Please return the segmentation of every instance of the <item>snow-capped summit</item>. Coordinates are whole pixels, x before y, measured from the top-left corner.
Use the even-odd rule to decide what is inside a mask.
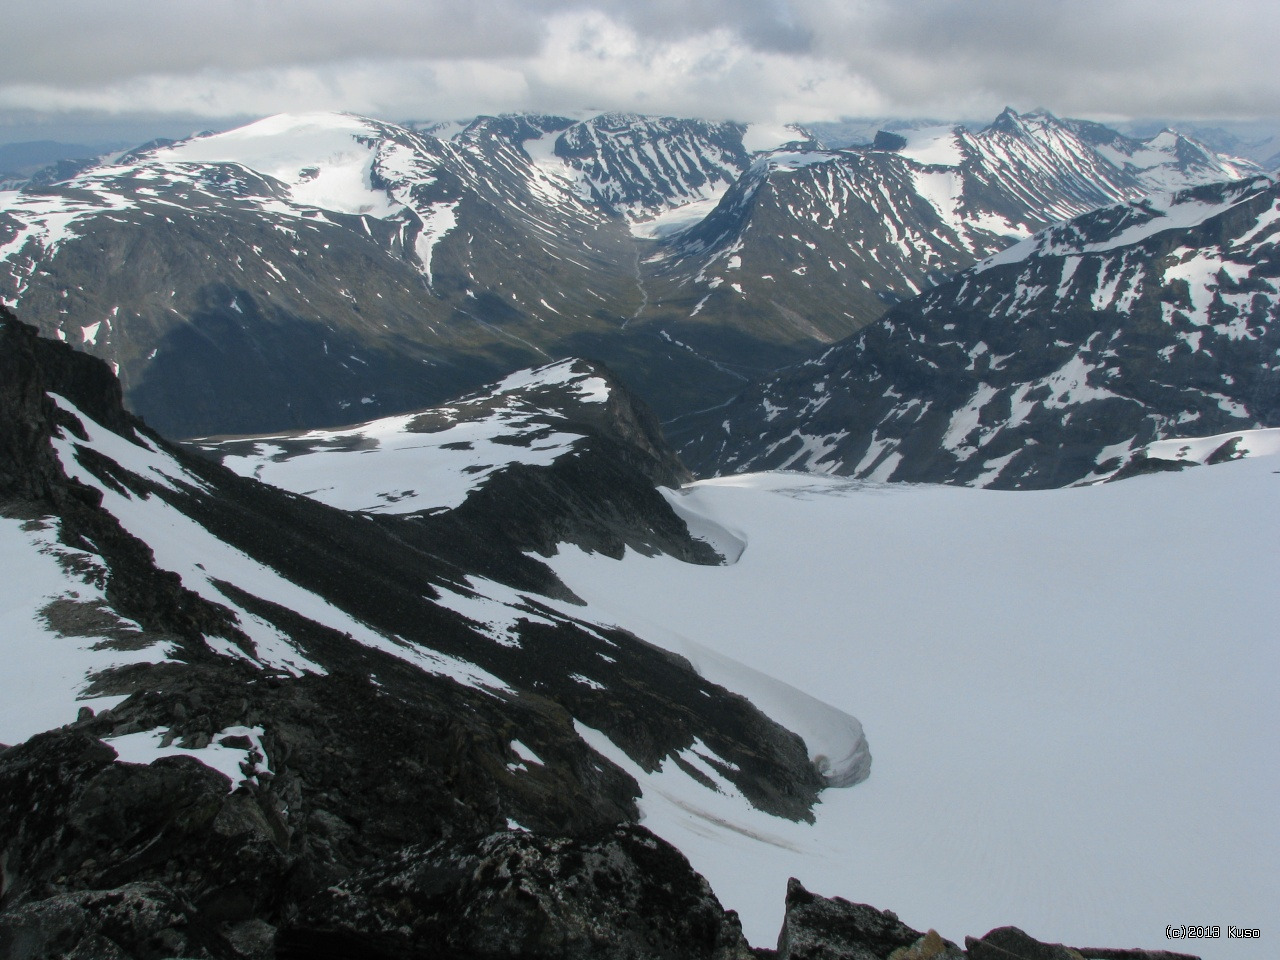
[[[187,140],[150,152],[150,159],[157,163],[237,164],[286,184],[295,203],[337,212],[388,217],[400,209],[384,189],[374,188],[373,179],[379,143],[393,134],[387,125],[350,114],[331,113],[280,114],[225,132]]]

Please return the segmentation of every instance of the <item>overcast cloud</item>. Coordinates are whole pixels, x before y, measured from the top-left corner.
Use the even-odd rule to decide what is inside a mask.
[[[779,122],[875,115],[991,118],[1006,104],[1104,120],[1152,116],[1235,119],[1280,116],[1280,71],[1273,66],[1275,38],[1280,37],[1280,5],[1268,0],[1204,3],[1199,0],[491,0],[340,0],[43,0],[10,5],[0,41],[0,119],[148,115],[217,119],[313,109],[349,110],[390,119],[448,118],[518,110],[576,113],[589,110],[618,110]]]

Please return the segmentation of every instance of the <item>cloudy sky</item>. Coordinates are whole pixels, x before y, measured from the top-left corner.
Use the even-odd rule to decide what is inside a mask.
[[[0,44],[0,128],[56,131],[72,125],[209,126],[284,111],[337,108],[397,120],[450,118],[518,110],[561,112],[619,110],[778,122],[830,120],[846,116],[993,117],[1006,104],[1104,120],[1148,117],[1241,119],[1280,116],[1280,72],[1274,65],[1280,5],[1270,0],[938,0],[436,0],[44,0],[8,5]]]

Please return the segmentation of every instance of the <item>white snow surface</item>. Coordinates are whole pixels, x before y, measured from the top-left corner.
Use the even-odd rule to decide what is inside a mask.
[[[1250,198],[1250,193],[1229,197],[1225,203],[1210,203],[1177,194],[1151,196],[1140,204],[1153,215],[1148,219],[1131,225],[1098,242],[1080,243],[1067,228],[1051,227],[1003,250],[972,267],[975,274],[999,265],[1023,262],[1035,256],[1058,256],[1105,252],[1136,244],[1165,231],[1190,229]]]
[[[495,393],[502,394],[524,389],[563,385],[572,385],[579,399],[592,402],[606,402],[609,394],[606,382],[602,378],[594,376],[584,376],[578,361],[570,359],[555,362],[541,367],[517,371],[498,383],[494,389]]]
[[[226,132],[185,141],[156,152],[153,159],[163,162],[236,163],[288,184],[294,202],[340,212],[384,217],[393,215],[402,208],[382,190],[372,187],[371,176],[381,132],[372,122],[352,115],[333,113],[280,114]],[[356,137],[369,138],[372,143],[360,143]]]
[[[762,155],[770,170],[788,172],[819,164],[834,163],[840,159],[840,154],[836,152],[807,150],[802,151],[788,150],[778,150]]]
[[[729,188],[726,184],[720,184],[708,190],[709,196],[704,199],[693,201],[667,210],[646,221],[628,221],[632,235],[642,239],[664,239],[688,229],[703,221],[715,208]]]
[[[246,782],[257,783],[258,770],[271,771],[261,739],[265,731],[262,727],[233,726],[213,734],[208,746],[198,749],[189,749],[174,744],[162,745],[168,731],[160,728],[109,738],[104,741],[116,751],[118,762],[149,764],[162,757],[177,756],[189,756],[229,778],[231,792]],[[231,746],[220,742],[226,737],[246,737],[252,745],[247,749]],[[242,764],[253,772],[247,775]]]
[[[545,411],[533,411],[515,396],[479,418],[457,418],[457,422],[423,433],[414,426],[420,414],[399,415],[344,428],[203,442],[206,448],[220,453],[228,469],[344,510],[397,514],[433,511],[458,506],[493,473],[511,464],[546,465],[571,452],[580,435],[553,430],[525,445],[508,442],[558,419]],[[521,391],[563,386],[580,402],[605,403],[610,395],[606,380],[584,372],[576,360],[568,360],[512,374],[487,390],[498,397]]]
[[[807,135],[802,129],[792,124],[750,123],[743,135],[743,146],[750,153],[762,152],[776,149],[788,143],[806,139]]]
[[[958,940],[1012,922],[1043,941],[1164,948],[1166,923],[1268,924],[1280,895],[1280,823],[1273,801],[1280,787],[1280,647],[1274,639],[1280,604],[1274,588],[1275,532],[1280,523],[1280,477],[1265,457],[1097,486],[1038,492],[999,492],[952,487],[890,485],[780,472],[700,481],[673,495],[707,538],[742,550],[730,566],[704,567],[628,553],[621,562],[565,546],[551,564],[599,622],[615,623],[678,653],[701,648],[804,691],[863,723],[874,759],[870,778],[851,789],[825,791],[813,827],[753,811],[727,784],[711,792],[670,764],[647,776],[595,731],[579,732],[641,782],[645,823],[682,849],[728,907],[738,910],[753,944],[771,945],[778,932],[789,875],[817,891],[896,910],[906,923]],[[1266,942],[1196,941],[1205,960],[1261,960],[1274,954]]]
[[[33,735],[74,721],[81,706],[99,710],[118,704],[124,697],[91,698],[85,693],[93,675],[109,668],[137,663],[159,663],[170,659],[167,648],[156,644],[140,650],[117,650],[101,646],[107,638],[100,635],[62,635],[43,614],[54,601],[105,607],[105,597],[96,579],[103,573],[100,560],[94,555],[59,544],[55,519],[21,520],[0,516],[0,661],[0,744],[18,744]],[[120,628],[127,632],[139,629],[136,624],[120,620]],[[78,575],[69,567],[79,564],[89,576]]]
[[[1235,453],[1237,457],[1255,457],[1280,455],[1280,428],[1267,428],[1199,437],[1166,439],[1148,444],[1142,449],[1149,457],[1202,464],[1225,444],[1236,438]]]
[[[953,126],[941,125],[907,130],[894,131],[907,140],[907,145],[899,153],[922,164],[929,165],[958,166],[963,160],[963,155],[960,149],[956,130]]]
[[[377,420],[345,430],[317,430],[288,438],[311,446],[293,451],[273,442],[273,437],[259,438],[250,453],[227,455],[222,462],[232,471],[345,510],[399,514],[431,511],[459,506],[490,474],[515,462],[546,466],[569,450],[576,436],[560,433],[527,447],[498,443],[493,438],[513,435],[518,431],[504,428],[501,411],[490,420],[462,422],[433,433],[416,433],[407,429],[415,418],[414,414]]]

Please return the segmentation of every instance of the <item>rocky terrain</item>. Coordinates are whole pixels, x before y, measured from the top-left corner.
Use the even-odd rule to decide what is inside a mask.
[[[1110,477],[1146,455],[1148,446],[1173,438],[1222,434],[1221,445],[1239,433],[1280,424],[1280,382],[1275,364],[1280,282],[1277,254],[1280,194],[1273,179],[1261,177],[1111,205],[1040,232],[894,309],[862,332],[745,390],[731,405],[682,422],[674,435],[683,459],[700,475],[767,469],[798,469],[880,480],[942,482],[1009,488],[1049,488]]]
[[[1171,133],[1139,142],[1095,125],[1008,110],[982,130],[942,127],[861,147],[830,150],[798,131],[793,141],[752,152],[743,145],[750,131],[737,124],[608,114],[581,121],[538,115],[480,117],[457,128],[418,128],[342,114],[281,115],[218,134],[146,146],[112,159],[51,171],[0,197],[0,298],[54,336],[115,365],[129,407],[168,437],[336,426],[438,404],[519,369],[569,357],[591,357],[616,369],[664,421],[730,400],[743,385],[853,333],[898,304],[1034,231],[1096,207],[1166,188],[1238,178],[1257,171]]]
[[[15,960],[66,958],[475,957],[744,957],[761,955],[679,852],[638,825],[635,780],[583,740],[584,728],[603,734],[644,770],[666,762],[713,771],[765,812],[805,820],[823,782],[799,739],[743,699],[707,682],[686,663],[619,630],[576,620],[548,603],[570,595],[536,556],[547,535],[604,549],[679,550],[692,562],[716,562],[652,488],[679,474],[643,411],[614,389],[595,415],[556,421],[578,438],[552,463],[497,472],[459,509],[378,515],[336,508],[256,482],[164,441],[122,408],[120,386],[104,363],[50,340],[7,315],[0,322],[0,495],[6,563],[60,566],[61,593],[38,599],[40,660],[87,656],[98,666],[72,686],[58,722],[0,751],[0,954]],[[921,960],[935,957],[1168,960],[1169,953],[1063,948],[1006,928],[959,947],[871,908],[815,896],[793,882],[776,955]],[[525,388],[508,383],[510,410],[547,404],[557,376],[577,396],[604,371],[570,367]],[[525,521],[500,513],[518,501]]]

